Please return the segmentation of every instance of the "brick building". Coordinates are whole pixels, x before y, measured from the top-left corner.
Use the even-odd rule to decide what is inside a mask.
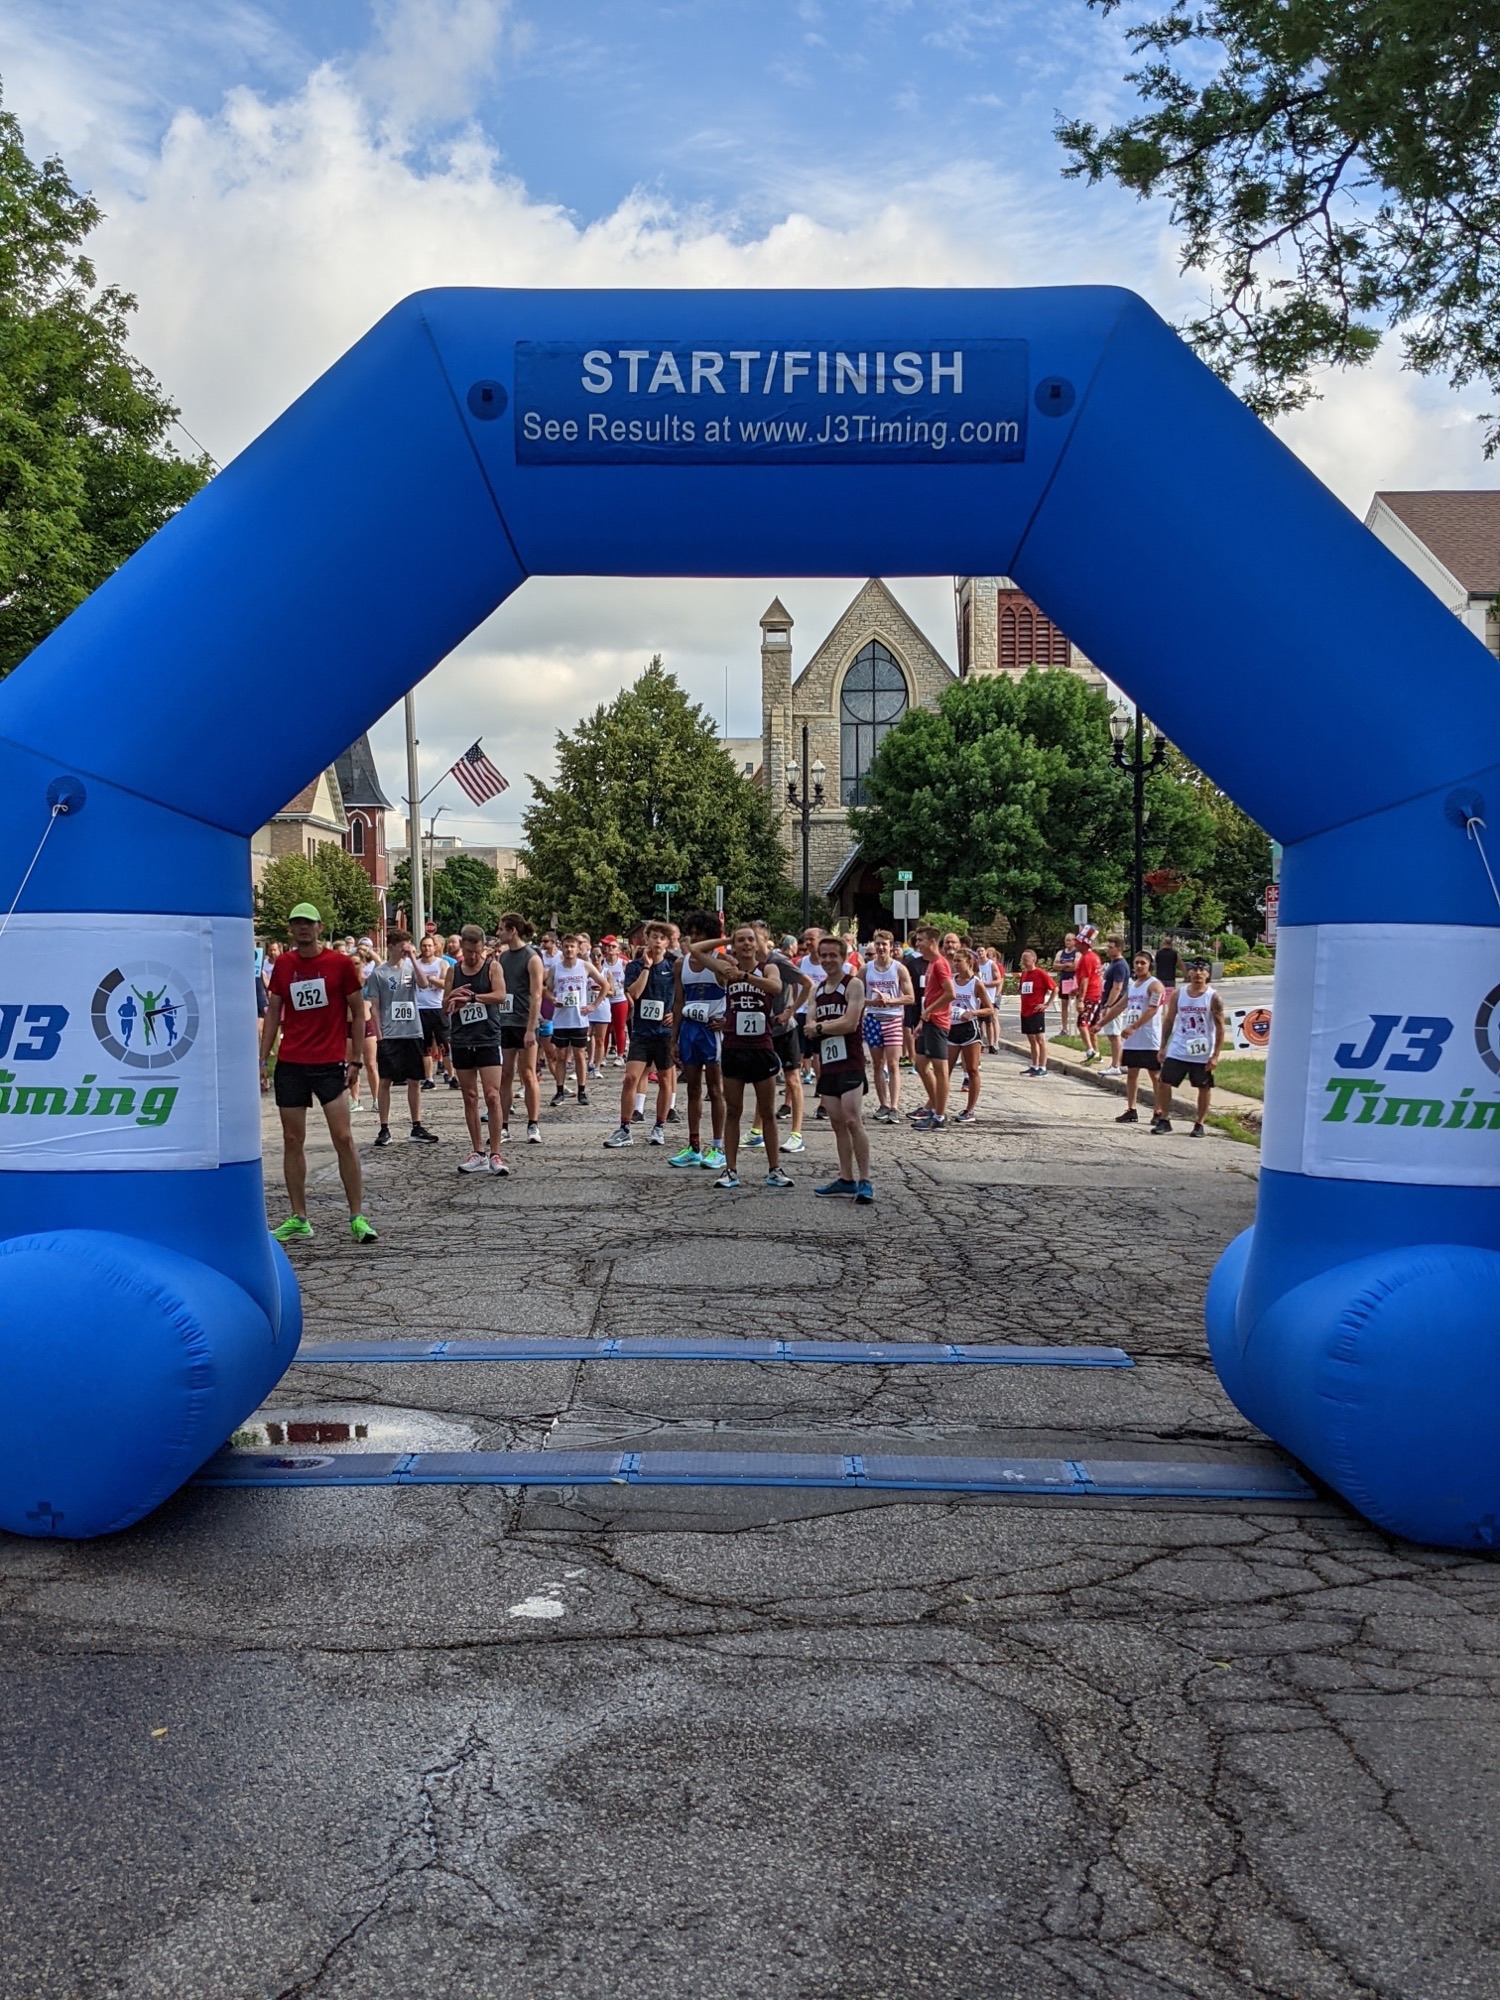
[[[1093,686],[1105,687],[1104,677],[1032,598],[1012,580],[1004,577],[961,577],[955,580],[959,671],[962,677],[1002,674],[1019,679],[1031,666],[1069,669]]]
[[[367,734],[363,734],[335,761],[334,772],[340,789],[347,825],[342,844],[360,863],[375,890],[384,922],[389,874],[386,815],[393,808],[383,792]]]

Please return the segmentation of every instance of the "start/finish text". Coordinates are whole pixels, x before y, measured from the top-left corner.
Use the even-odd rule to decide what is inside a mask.
[[[520,464],[943,463],[1020,460],[1025,456],[1029,370],[1026,342],[1011,340],[865,340],[599,341],[592,343],[517,342],[515,359],[514,438]]]

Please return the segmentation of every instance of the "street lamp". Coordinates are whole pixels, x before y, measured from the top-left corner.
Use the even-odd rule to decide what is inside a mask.
[[[1128,707],[1118,704],[1110,714],[1110,730],[1113,741],[1112,761],[1115,766],[1130,775],[1133,781],[1133,814],[1134,854],[1130,949],[1132,957],[1143,949],[1144,843],[1144,778],[1163,763],[1166,749],[1165,739],[1155,733],[1150,757],[1145,755],[1145,727],[1143,714],[1138,705],[1134,711],[1134,757],[1126,758],[1126,744],[1132,722],[1132,713]]]
[[[799,778],[807,766],[809,747],[809,727],[805,723],[802,728],[802,761],[790,760],[787,765],[787,802],[800,816],[802,865],[802,926],[804,933],[810,925],[810,892],[809,869],[810,824],[812,812],[823,805],[826,767],[820,757],[809,767],[812,786],[810,797],[805,789],[799,790]]]

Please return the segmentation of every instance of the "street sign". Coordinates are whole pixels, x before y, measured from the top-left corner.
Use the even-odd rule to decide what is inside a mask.
[[[1075,927],[1087,924],[1089,919],[1089,906],[1085,904],[1074,904],[1073,909],[1073,923]]]
[[[1277,939],[1279,916],[1279,885],[1274,883],[1267,886],[1264,896],[1265,908],[1265,934],[1268,945],[1275,946]]]
[[[655,892],[659,895],[670,895],[679,891],[681,885],[677,882],[658,882],[655,886]]]
[[[715,911],[722,915],[724,908],[724,889],[722,883],[716,885],[715,894]]]
[[[913,871],[907,870],[898,870],[896,879],[898,884],[905,885],[910,884],[913,879]]]
[[[920,916],[920,893],[914,890],[898,889],[893,894],[893,914],[896,919],[904,921],[914,920]]]

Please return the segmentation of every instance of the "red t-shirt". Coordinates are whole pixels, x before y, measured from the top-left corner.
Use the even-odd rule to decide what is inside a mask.
[[[1055,988],[1056,983],[1048,972],[1040,968],[1030,970],[1022,970],[1018,976],[1021,1015],[1029,1017],[1044,1010]]]
[[[1087,1003],[1100,1000],[1102,996],[1102,976],[1101,963],[1098,954],[1087,948],[1079,956],[1075,970],[1080,992]]]
[[[950,963],[939,953],[927,961],[923,987],[923,997],[940,990],[953,979]],[[927,1017],[938,1027],[946,1032],[951,1024],[951,993],[949,1000],[939,1007],[933,1009]]]
[[[293,1063],[328,1066],[346,1062],[349,1037],[347,997],[361,990],[357,962],[343,953],[326,949],[307,959],[294,950],[283,951],[272,969],[269,991],[282,999],[279,1060]]]

